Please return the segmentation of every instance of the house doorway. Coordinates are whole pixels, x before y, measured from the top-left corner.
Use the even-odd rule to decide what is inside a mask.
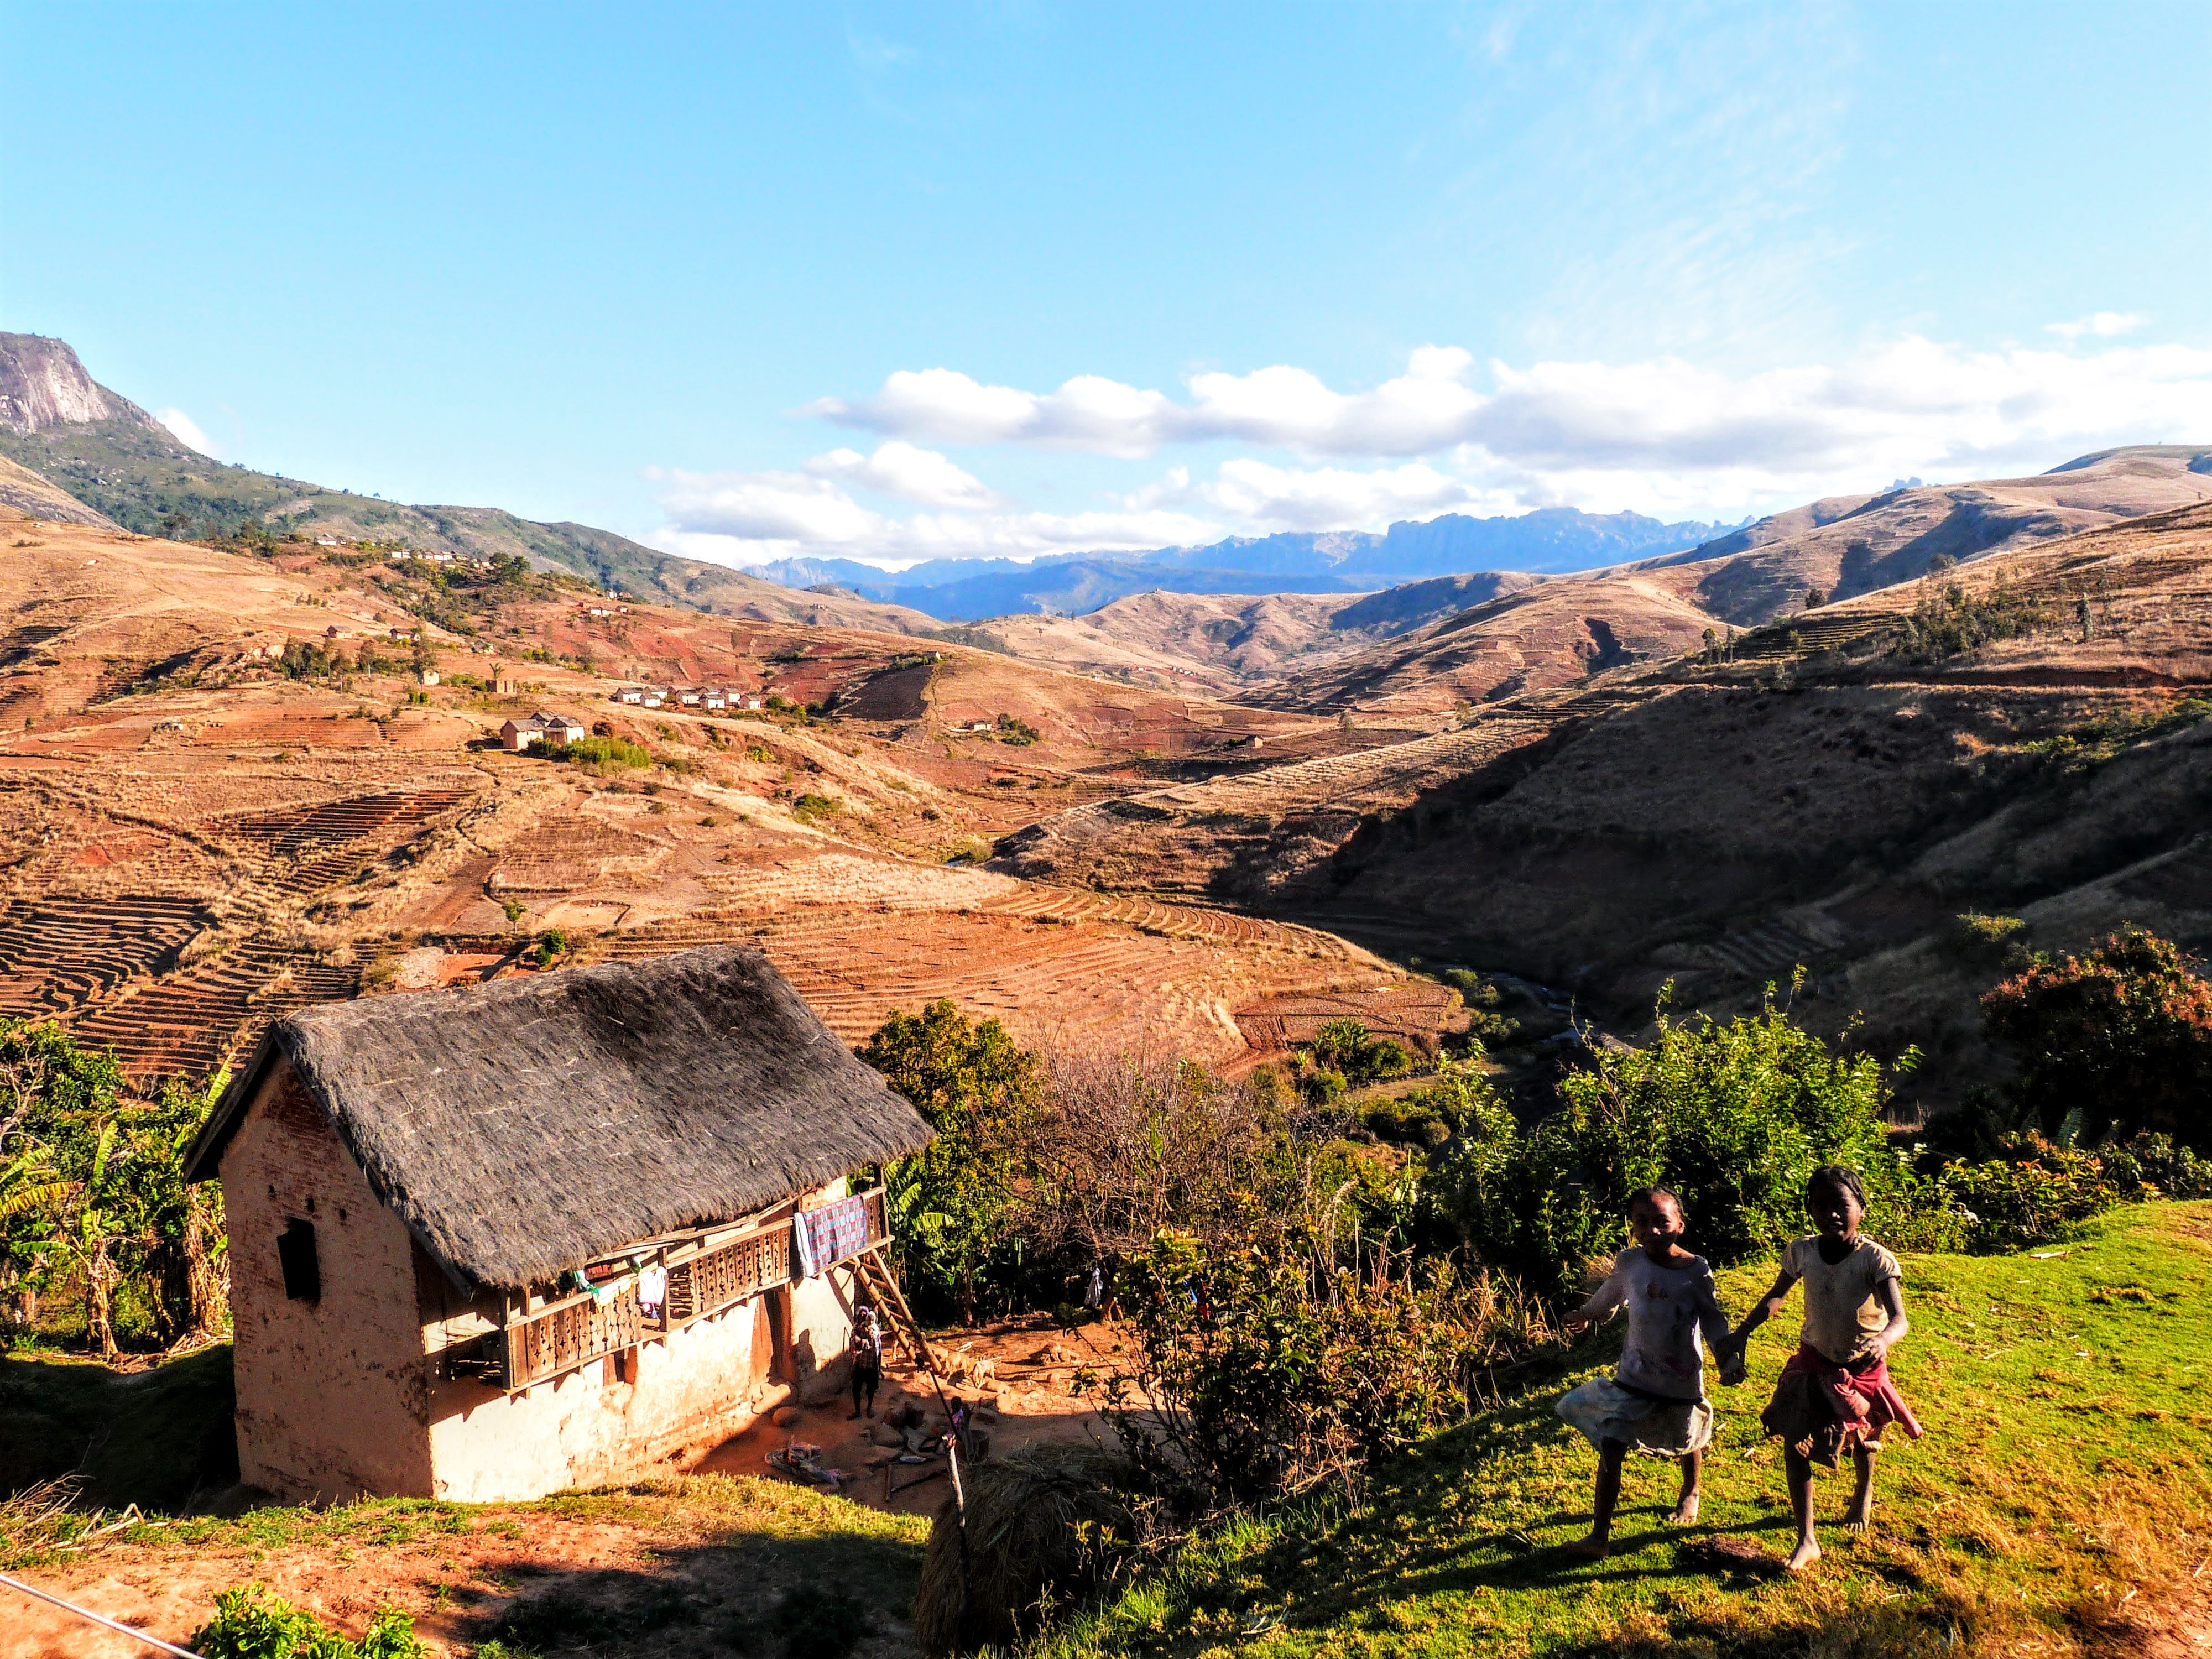
[[[763,1292],[755,1305],[748,1383],[791,1382],[789,1358],[791,1306],[788,1289],[779,1288]]]

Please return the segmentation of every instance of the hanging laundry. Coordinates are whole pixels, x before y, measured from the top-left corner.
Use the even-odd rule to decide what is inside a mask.
[[[666,1268],[659,1264],[652,1264],[641,1270],[637,1280],[637,1295],[641,1311],[649,1316],[658,1316],[665,1301],[667,1281]]]
[[[831,1265],[860,1254],[867,1246],[867,1219],[865,1199],[856,1196],[838,1200],[817,1209],[799,1212],[793,1218],[793,1235],[794,1253],[801,1277],[815,1277]]]

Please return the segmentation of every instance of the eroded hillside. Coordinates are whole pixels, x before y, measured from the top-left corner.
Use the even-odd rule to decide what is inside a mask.
[[[1255,1054],[1237,1013],[1291,994],[1372,991],[1403,976],[1329,933],[1204,906],[1043,888],[972,866],[990,842],[1054,803],[1100,799],[1147,786],[1148,769],[1232,763],[1260,744],[1318,753],[1350,742],[1332,723],[1120,686],[902,636],[614,605],[580,586],[294,549],[257,556],[92,527],[12,520],[0,605],[0,1012],[51,1016],[115,1051],[137,1077],[205,1073],[283,1010],[313,1000],[529,971],[553,934],[550,960],[568,963],[740,939],[766,949],[841,1033],[857,1041],[890,1012],[943,994],[1030,1036],[1169,1048],[1233,1065]],[[498,748],[500,724],[544,708],[573,714],[617,748],[591,764]],[[768,706],[736,715],[611,701],[621,681],[717,684]]]
[[[2001,972],[2003,952],[1978,945],[1954,921],[1968,909],[2021,917],[2021,944],[2067,951],[2128,920],[2208,950],[2212,944],[2212,511],[2203,504],[2003,554],[1745,636],[1734,648],[1613,670],[1574,690],[1510,698],[1469,712],[1461,728],[1348,760],[1273,768],[1064,810],[1002,841],[995,866],[1034,880],[1150,887],[1265,906],[1407,954],[1510,970],[1571,989],[1603,1019],[1639,1024],[1664,981],[1689,1006],[1737,1006],[1802,963],[1818,1016],[1839,1028],[1863,1010],[1871,1045],[1923,1044],[1933,1056],[1916,1086],[1929,1101],[1947,1097],[1976,1048],[1971,997]]]

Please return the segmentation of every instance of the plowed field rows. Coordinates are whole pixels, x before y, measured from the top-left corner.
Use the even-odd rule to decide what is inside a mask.
[[[351,842],[400,830],[414,830],[471,798],[472,788],[450,787],[371,795],[218,821],[207,826],[211,830],[242,838],[278,855],[296,856],[308,848]]]
[[[358,973],[271,946],[249,944],[194,966],[125,998],[95,1006],[72,1022],[73,1033],[82,1041],[112,1048],[125,1073],[146,1081],[173,1076],[201,1077],[246,1053],[270,1021],[304,1006],[351,998],[358,989]]]
[[[1163,1046],[1218,1062],[1247,1051],[1229,1007],[1327,976],[1379,975],[1380,965],[1334,936],[1216,911],[1105,896],[1025,888],[982,906],[930,912],[892,904],[871,911],[849,905],[810,905],[769,913],[730,908],[609,935],[592,943],[592,956],[635,958],[729,940],[762,948],[840,1036],[857,1043],[891,1013],[948,997],[975,1016],[1000,1015],[1027,1038],[1101,1039],[1120,1046]]]
[[[11,906],[0,921],[0,1013],[20,1016],[64,1014],[105,994],[139,974],[151,972],[197,932],[204,920],[198,901],[179,897],[143,896],[112,899],[62,897]]]
[[[1324,1024],[1344,1018],[1356,1019],[1369,1033],[1394,1036],[1426,1054],[1435,1055],[1445,1036],[1466,1030],[1469,1018],[1457,996],[1442,986],[1415,982],[1360,992],[1277,997],[1237,1009],[1236,1022],[1255,1048],[1267,1050],[1288,1048],[1312,1042]]]
[[[666,851],[636,836],[587,817],[574,814],[540,823],[500,854],[498,866],[489,880],[494,893],[550,894],[573,892],[594,885],[616,872],[635,875],[647,871],[666,855]]]

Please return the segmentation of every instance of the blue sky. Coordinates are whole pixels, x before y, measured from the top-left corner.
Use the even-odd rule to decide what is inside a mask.
[[[739,562],[800,551],[879,559],[1131,546],[1550,504],[1725,519],[1828,493],[2039,469],[2108,443],[2212,439],[2212,7],[2202,4],[1055,7],[1024,3],[735,9],[25,5],[1,13],[16,70],[0,119],[0,325],[69,338],[97,377],[243,464],[407,500],[503,506]]]

